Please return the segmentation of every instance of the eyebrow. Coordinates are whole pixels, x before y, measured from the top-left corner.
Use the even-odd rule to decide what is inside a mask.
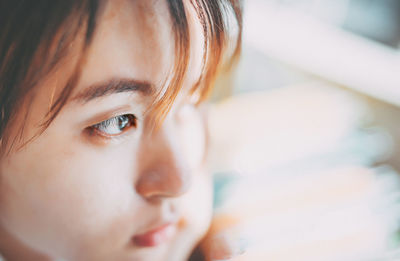
[[[152,96],[155,92],[155,86],[149,82],[132,79],[121,79],[112,79],[107,81],[94,84],[86,88],[71,99],[74,101],[78,101],[86,103],[92,100],[113,94],[127,92],[137,92],[145,96]]]

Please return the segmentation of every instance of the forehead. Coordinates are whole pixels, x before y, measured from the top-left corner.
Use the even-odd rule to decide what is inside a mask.
[[[101,15],[98,20],[94,37],[87,54],[87,58],[82,71],[82,76],[76,92],[88,85],[113,78],[132,78],[142,81],[149,82],[160,87],[173,72],[171,70],[176,59],[175,54],[175,41],[167,2],[163,0],[129,1],[122,0],[107,2]],[[191,43],[191,48],[188,72],[186,83],[189,85],[197,79],[200,75],[203,50],[202,30],[195,11],[191,5],[186,2]]]
[[[85,86],[103,79],[119,77],[133,77],[148,81],[157,82],[161,81],[161,77],[166,74],[166,70],[173,59],[174,43],[168,9],[165,1],[108,1],[103,12],[98,20],[94,37],[87,54],[87,59],[83,69],[80,85]]]

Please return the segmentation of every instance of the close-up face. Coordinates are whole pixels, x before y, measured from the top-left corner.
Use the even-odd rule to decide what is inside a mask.
[[[190,49],[188,70],[179,93],[165,119],[157,126],[153,125],[150,110],[156,96],[163,93],[174,66],[174,34],[166,1],[154,0],[150,1],[109,1],[103,6],[96,23],[95,32],[82,60],[80,77],[67,102],[49,126],[36,137],[51,106],[66,84],[81,56],[74,51],[80,46],[84,34],[79,32],[70,45],[70,50],[57,66],[38,83],[31,101],[23,105],[29,113],[19,113],[9,125],[16,128],[23,123],[24,129],[22,142],[34,138],[25,144],[13,144],[14,149],[0,158],[0,213],[1,229],[22,246],[49,257],[73,260],[185,260],[208,228],[211,216],[211,182],[204,165],[206,154],[206,128],[201,106],[196,105],[189,91],[197,82],[201,73],[204,43],[201,24],[190,1],[184,2],[188,19],[191,45]]]

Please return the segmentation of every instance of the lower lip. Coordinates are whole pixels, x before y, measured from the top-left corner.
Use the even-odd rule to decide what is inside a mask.
[[[144,234],[138,235],[133,237],[133,241],[137,246],[142,247],[151,247],[159,245],[167,241],[175,234],[176,230],[176,226],[172,224],[167,224],[165,225],[150,231]]]

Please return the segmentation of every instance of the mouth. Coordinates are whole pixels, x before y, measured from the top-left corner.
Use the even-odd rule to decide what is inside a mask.
[[[152,247],[157,246],[166,242],[170,240],[175,234],[177,229],[176,224],[172,223],[167,223],[165,224],[150,230],[142,234],[136,235],[132,238],[134,244],[139,247]]]

